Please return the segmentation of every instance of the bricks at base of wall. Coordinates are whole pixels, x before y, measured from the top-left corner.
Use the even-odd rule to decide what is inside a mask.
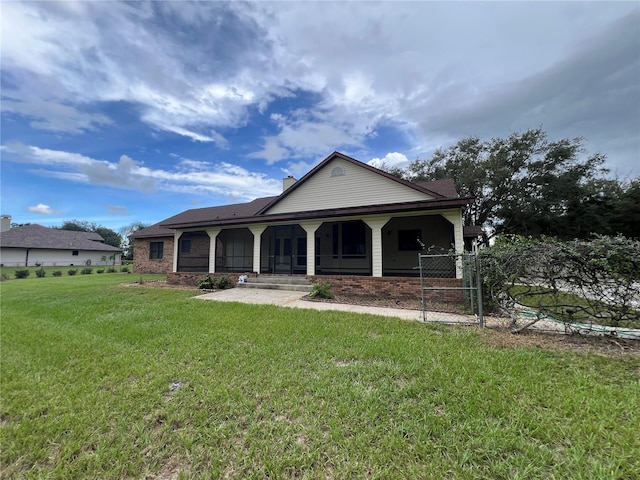
[[[206,273],[178,272],[167,273],[167,283],[172,284],[186,286],[198,286],[199,281]],[[212,278],[218,278],[224,275],[230,278],[233,283],[237,283],[240,275],[246,275],[249,277],[257,277],[257,274],[253,273],[209,273]]]
[[[334,294],[346,296],[363,296],[379,298],[401,298],[421,299],[421,287],[420,278],[412,277],[374,277],[339,275],[333,276],[321,275],[319,276],[306,276],[312,283],[329,283]],[[427,299],[444,303],[451,303],[458,304],[463,302],[464,295],[462,290],[429,290],[427,294]],[[167,275],[167,283],[188,286],[197,286],[199,279],[207,273],[174,272]],[[432,278],[427,280],[431,287],[458,288],[463,286],[462,279]],[[235,285],[240,275],[247,275],[251,277],[257,277],[257,273],[210,273],[212,278],[227,275]]]
[[[374,277],[341,275],[333,276],[320,275],[322,276],[306,276],[314,283],[330,283],[333,293],[337,295],[354,296],[364,296],[380,298],[406,298],[417,299],[421,298],[421,285],[420,278],[414,277]],[[427,299],[445,303],[463,303],[463,290],[431,290],[427,292]],[[430,286],[448,288],[459,288],[463,286],[462,279],[438,278],[431,278],[427,280]]]

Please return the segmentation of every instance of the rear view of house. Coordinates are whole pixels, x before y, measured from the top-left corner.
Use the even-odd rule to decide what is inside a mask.
[[[454,250],[461,253],[465,245],[461,210],[474,200],[459,197],[452,180],[413,184],[335,151],[298,181],[291,177],[284,179],[282,192],[279,196],[260,198],[246,203],[188,210],[131,235],[134,242],[134,271],[139,272],[168,272],[170,281],[193,283],[202,273],[240,275],[301,275],[316,281],[326,281],[338,287],[346,284],[379,292],[383,284],[401,286],[404,280],[418,278],[417,255],[425,247],[442,251]],[[452,266],[448,271],[433,272],[434,277],[458,280],[462,274]]]

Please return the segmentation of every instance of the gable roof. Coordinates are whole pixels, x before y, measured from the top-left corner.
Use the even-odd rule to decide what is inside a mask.
[[[255,199],[251,202],[187,210],[134,233],[128,238],[156,238],[174,236],[174,229],[198,228],[218,226],[246,225],[253,223],[288,221],[379,213],[407,212],[428,209],[459,208],[472,202],[472,198],[462,198],[458,195],[453,179],[414,183],[404,180],[338,152],[333,152],[308,173],[278,196],[264,197]],[[296,190],[321,169],[334,159],[343,160],[401,186],[410,187],[420,198],[396,203],[381,203],[351,206],[339,206],[321,209],[305,210],[289,212],[269,212],[269,209]]]
[[[85,232],[64,230],[46,227],[36,224],[31,224],[13,228],[0,234],[0,246],[4,248],[31,248],[65,250],[81,250],[98,251],[121,252],[121,249],[110,245],[104,244],[104,240],[97,232]]]
[[[327,164],[336,159],[342,160],[380,176],[424,194],[428,195],[436,199],[443,199],[448,197],[426,187],[424,185],[413,183],[395,176],[389,173],[357,160],[339,152],[335,151],[327,157],[280,195],[258,212],[259,215],[266,213],[276,205],[281,202],[303,185],[319,171],[324,168]],[[458,197],[457,193],[452,197],[447,198],[453,198]]]

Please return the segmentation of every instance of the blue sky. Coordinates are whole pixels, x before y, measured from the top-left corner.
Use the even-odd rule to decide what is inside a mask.
[[[419,2],[345,3],[323,2],[235,3],[213,2],[3,2],[1,6],[1,210],[16,222],[57,226],[70,219],[91,221],[116,230],[135,221],[154,223],[187,209],[244,201],[279,193],[283,176],[301,176],[335,149],[366,162],[403,166],[467,136],[503,137],[514,131],[543,127],[552,139],[584,136],[589,153],[604,152],[613,175],[627,179],[640,175],[640,6],[632,2]]]

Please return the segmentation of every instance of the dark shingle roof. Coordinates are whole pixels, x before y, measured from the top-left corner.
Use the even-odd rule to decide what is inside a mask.
[[[236,218],[249,218],[254,217],[262,208],[278,197],[262,197],[247,203],[220,206],[195,209],[191,209],[160,222],[160,225],[166,225],[212,221]]]
[[[442,180],[414,182],[421,187],[439,194],[447,198],[458,198],[459,195],[456,189],[455,183],[453,179],[440,179]]]
[[[0,246],[7,248],[32,248],[66,250],[81,250],[100,251],[121,252],[121,249],[110,245],[104,244],[104,239],[98,234],[94,232],[84,232],[56,229],[33,224],[13,228],[0,234]]]
[[[160,225],[166,221],[163,221],[138,230],[129,236],[130,239],[143,238],[174,237],[174,230],[162,226]]]

